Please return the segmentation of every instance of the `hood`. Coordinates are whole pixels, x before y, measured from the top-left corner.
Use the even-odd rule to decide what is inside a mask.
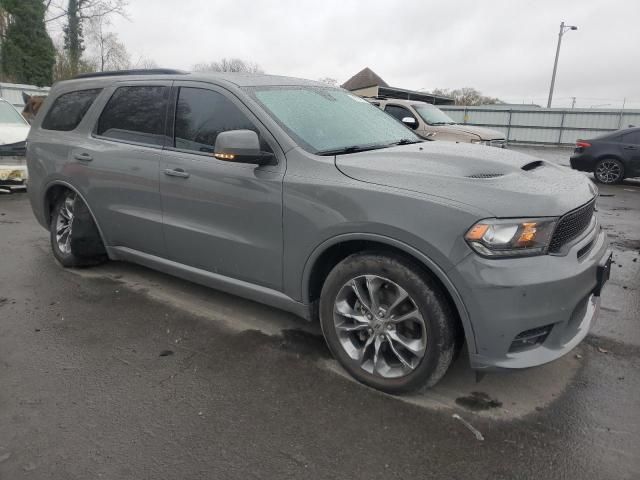
[[[30,126],[26,124],[25,125],[15,124],[0,124],[0,145],[4,145],[16,143],[20,142],[25,141],[27,137],[29,132]]]
[[[453,125],[442,125],[439,129],[453,133],[465,133],[479,136],[483,140],[487,140],[504,139],[505,135],[498,131],[487,128],[464,124],[455,124]]]
[[[598,191],[585,176],[574,171],[521,153],[478,145],[443,142],[424,142],[416,144],[339,156],[336,157],[336,166],[343,174],[360,181],[413,191],[462,203],[484,211],[495,217],[516,217],[559,216],[591,200]]]

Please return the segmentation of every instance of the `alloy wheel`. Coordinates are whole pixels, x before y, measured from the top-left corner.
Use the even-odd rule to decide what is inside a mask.
[[[71,254],[71,246],[72,230],[74,214],[75,195],[68,195],[60,205],[56,225],[56,241],[59,251],[66,255]]]
[[[409,374],[418,367],[426,352],[427,336],[425,321],[416,304],[407,291],[389,279],[375,275],[363,275],[353,278],[345,283],[339,291],[334,304],[334,326],[340,344],[349,357],[368,373],[385,378],[399,378]]]
[[[608,184],[617,182],[620,178],[622,171],[619,163],[613,160],[604,160],[599,163],[596,169],[595,173],[599,181],[603,183]]]

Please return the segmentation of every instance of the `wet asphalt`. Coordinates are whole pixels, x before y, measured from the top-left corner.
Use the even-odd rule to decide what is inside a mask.
[[[516,373],[488,375],[477,384],[462,355],[436,390],[400,399],[373,391],[350,380],[330,357],[317,328],[282,312],[138,267],[114,262],[88,270],[63,270],[49,252],[47,233],[35,223],[25,194],[0,195],[0,479],[183,479],[320,478],[585,479],[640,479],[640,180],[617,186],[601,187],[600,216],[612,239],[616,264],[604,293],[602,319],[587,340],[571,354],[547,366]],[[563,163],[566,151],[537,150],[531,153]]]

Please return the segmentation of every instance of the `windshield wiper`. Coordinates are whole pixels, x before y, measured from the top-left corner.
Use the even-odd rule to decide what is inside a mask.
[[[415,139],[417,140],[406,139],[402,139],[398,141],[390,144],[391,145],[406,145],[418,143],[422,143],[423,141],[424,140]]]
[[[325,150],[316,152],[317,155],[324,156],[329,156],[354,153],[377,149],[386,148],[387,145],[381,145],[378,144],[374,145],[358,145],[350,146],[329,150]]]

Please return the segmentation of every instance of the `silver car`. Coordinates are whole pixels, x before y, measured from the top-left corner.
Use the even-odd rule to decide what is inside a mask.
[[[598,313],[601,289],[608,277],[610,258],[606,238],[595,215],[596,189],[584,176],[541,160],[513,152],[445,142],[425,142],[398,121],[351,93],[311,81],[274,76],[230,74],[192,74],[162,70],[130,74],[97,74],[55,84],[32,126],[27,146],[31,203],[37,220],[49,230],[54,257],[65,267],[93,265],[107,259],[130,261],[283,309],[320,324],[330,349],[343,367],[360,382],[388,392],[399,393],[433,385],[441,378],[466,340],[471,366],[477,369],[518,369],[543,364],[566,354],[586,336]]]
[[[373,104],[377,106],[413,130],[418,135],[423,138],[461,143],[468,143],[492,146],[502,148],[506,148],[507,142],[504,134],[496,130],[478,126],[457,123],[444,112],[434,105],[419,101],[396,99],[367,99]]]

